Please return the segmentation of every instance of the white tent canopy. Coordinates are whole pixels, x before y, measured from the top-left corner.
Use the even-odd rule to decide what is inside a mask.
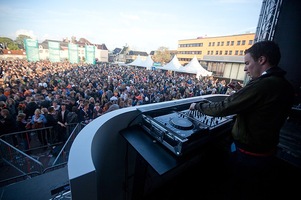
[[[143,67],[146,67],[146,69],[150,70],[153,65],[154,61],[152,59],[150,54],[145,61],[143,63]]]
[[[142,66],[143,64],[143,60],[142,60],[140,55],[138,55],[136,59],[132,62],[127,64],[129,66]]]
[[[165,65],[164,65],[162,69],[165,70],[178,71],[182,68],[184,67],[180,64],[180,63],[176,55],[174,55],[173,59],[168,63]]]
[[[205,76],[211,76],[212,74],[212,72],[210,72],[203,68],[199,62],[198,61],[195,55],[194,57],[186,66],[181,69],[181,72],[188,73],[196,74],[198,76],[196,77]]]
[[[151,57],[151,55],[148,56],[146,60],[142,60],[140,55],[138,55],[136,59],[132,62],[127,64],[127,66],[135,66],[144,67],[148,69],[152,69],[150,68],[152,67],[154,62]]]

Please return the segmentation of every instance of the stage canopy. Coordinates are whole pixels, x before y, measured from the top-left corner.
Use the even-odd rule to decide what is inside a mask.
[[[161,68],[161,69],[165,70],[178,71],[182,68],[184,67],[180,64],[176,55],[174,55],[173,59],[168,63]]]
[[[208,71],[202,67],[202,66],[197,59],[195,55],[194,57],[189,63],[179,70],[179,72],[181,72],[195,74],[198,76],[196,77],[205,76],[211,76],[212,74],[212,72]]]
[[[132,66],[145,67],[145,68],[150,70],[153,65],[154,61],[152,60],[151,55],[148,55],[148,56],[146,60],[142,60],[140,55],[138,55],[136,59],[132,62],[127,64],[127,66]]]
[[[143,63],[143,67],[146,67],[146,69],[151,70],[152,67],[154,62],[151,57],[151,55],[149,55],[145,61]]]
[[[132,62],[127,64],[127,66],[143,66],[143,60],[142,60],[140,55],[138,55],[136,59]]]

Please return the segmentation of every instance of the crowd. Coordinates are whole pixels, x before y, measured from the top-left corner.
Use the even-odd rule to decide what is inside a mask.
[[[6,61],[2,60],[0,63],[2,71],[2,78],[3,82],[0,88],[0,102],[1,118],[0,129],[1,135],[7,133],[26,130],[26,127],[39,127],[56,126],[59,133],[63,132],[68,124],[81,122],[86,124],[98,117],[113,110],[131,106],[168,101],[196,96],[216,93],[229,94],[232,90],[224,80],[219,81],[211,76],[205,77],[198,77],[194,74],[184,74],[161,70],[149,70],[142,68],[109,64],[72,64],[68,62],[51,63],[50,61],[29,62],[25,60]],[[61,140],[65,140],[65,136],[61,136]]]

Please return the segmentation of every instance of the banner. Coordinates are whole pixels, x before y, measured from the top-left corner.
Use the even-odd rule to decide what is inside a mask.
[[[52,62],[60,62],[60,44],[61,43],[57,42],[48,41],[49,53],[49,60]]]
[[[85,48],[85,58],[86,58],[85,62],[91,64],[95,64],[95,46],[90,45],[86,45]]]
[[[38,42],[37,40],[29,39],[24,39],[24,43],[26,52],[27,60],[30,61],[37,61],[41,60],[39,58],[39,53]]]
[[[77,63],[79,62],[78,51],[78,45],[76,44],[69,43],[68,46],[69,62],[72,63]]]

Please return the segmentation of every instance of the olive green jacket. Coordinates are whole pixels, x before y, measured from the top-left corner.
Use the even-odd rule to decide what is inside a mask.
[[[286,72],[277,67],[272,67],[263,75],[251,81],[244,87],[235,93],[227,97],[222,102],[198,103],[196,104],[195,108],[205,114],[212,116],[226,116],[236,114],[236,117],[234,125],[232,129],[232,135],[236,145],[241,148],[249,151],[261,153],[269,151],[276,148],[279,142],[279,135],[281,127],[283,126],[288,116],[294,101],[294,89],[290,83],[284,78]]]

